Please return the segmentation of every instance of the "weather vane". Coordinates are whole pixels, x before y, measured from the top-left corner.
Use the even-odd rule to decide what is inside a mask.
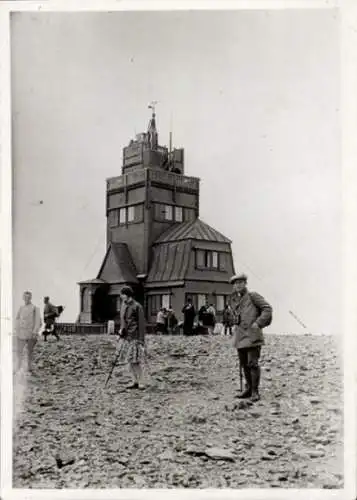
[[[158,105],[158,101],[151,101],[149,105],[148,106],[149,109],[152,109],[153,113],[154,115],[155,113],[155,107],[157,103]]]

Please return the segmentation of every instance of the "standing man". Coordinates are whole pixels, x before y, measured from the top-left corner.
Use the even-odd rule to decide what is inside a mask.
[[[231,304],[233,313],[234,335],[234,346],[238,352],[240,365],[243,370],[246,382],[246,389],[237,396],[241,398],[250,398],[254,402],[260,399],[258,390],[260,379],[260,371],[259,362],[261,347],[264,343],[264,339],[262,329],[270,324],[272,320],[272,308],[260,294],[248,291],[247,286],[247,277],[244,273],[232,277],[230,281],[233,286],[233,291],[231,300]]]
[[[56,330],[56,319],[59,315],[58,308],[50,303],[50,299],[48,296],[44,298],[44,315],[45,329],[43,333],[45,342],[47,340],[47,336],[52,334],[57,338],[57,342],[60,338]]]
[[[182,310],[183,316],[184,314],[183,331],[184,335],[192,335],[193,329],[194,320],[196,315],[196,312],[194,307],[192,303],[192,298],[188,296],[187,302],[184,306]]]
[[[233,315],[232,310],[230,304],[226,304],[226,305],[223,312],[223,321],[224,331],[224,335],[228,335],[226,334],[232,335],[232,329]]]
[[[21,368],[23,351],[26,345],[28,358],[27,367],[30,372],[32,372],[33,351],[38,339],[38,335],[41,327],[41,317],[39,308],[32,304],[32,293],[26,290],[23,295],[24,305],[19,308],[15,321],[15,350],[16,354],[15,367],[16,372]]]

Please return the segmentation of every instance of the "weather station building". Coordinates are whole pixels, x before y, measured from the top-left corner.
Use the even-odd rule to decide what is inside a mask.
[[[148,323],[155,323],[159,307],[172,307],[179,318],[186,299],[191,296],[196,309],[207,303],[213,303],[219,316],[232,290],[228,279],[235,273],[231,247],[231,240],[204,222],[199,218],[200,178],[185,176],[184,149],[172,148],[170,132],[170,147],[159,146],[155,110],[152,104],[152,115],[146,133],[139,134],[123,150],[123,162],[120,176],[109,178],[106,182],[106,215],[107,221],[106,252],[101,266],[95,279],[80,282],[80,307],[79,324],[102,324],[116,316],[120,307],[120,289],[127,284],[133,288],[136,300],[143,304]]]

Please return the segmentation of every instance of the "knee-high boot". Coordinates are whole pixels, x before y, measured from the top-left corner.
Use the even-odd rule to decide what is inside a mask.
[[[259,392],[260,374],[260,368],[259,366],[255,366],[250,368],[251,376],[252,387],[251,394],[251,400],[254,402],[259,400],[260,398]]]
[[[242,368],[243,370],[246,383],[245,386],[245,390],[241,392],[238,394],[238,398],[247,398],[251,397],[252,391],[252,383],[251,372],[249,367],[243,365]]]

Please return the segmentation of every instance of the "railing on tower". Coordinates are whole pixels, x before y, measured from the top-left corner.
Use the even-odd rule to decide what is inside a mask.
[[[199,179],[195,177],[191,177],[185,176],[157,168],[148,168],[148,176],[151,181],[162,184],[166,184],[178,187],[184,187],[195,190],[199,190]],[[126,185],[127,187],[134,184],[145,182],[145,169],[139,169],[117,177],[107,179],[107,183],[108,191],[119,189]]]

